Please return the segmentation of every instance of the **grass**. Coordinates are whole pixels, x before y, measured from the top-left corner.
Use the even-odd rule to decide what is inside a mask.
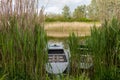
[[[120,38],[119,34],[120,36],[119,28],[120,24],[117,19],[113,18],[114,19],[110,22],[106,21],[105,22],[102,26],[102,27],[98,29],[94,27],[95,28],[92,28],[91,32],[91,36],[88,41],[88,43],[87,41],[89,47],[92,51],[92,55],[94,56],[94,68],[95,72],[93,80],[118,80],[120,79],[119,74],[120,76],[120,73],[118,73],[118,69],[119,71],[120,69],[118,66],[119,65],[118,62],[120,62],[118,59],[118,55],[120,54],[119,52],[120,42],[119,44]]]
[[[2,72],[0,72],[1,80],[4,79],[9,80],[13,80],[13,79],[17,80],[21,79],[26,80],[50,80],[50,78],[46,72],[45,69],[45,65],[47,61],[47,53],[46,49],[47,39],[46,34],[42,26],[36,22],[35,24],[34,22],[34,28],[32,28],[32,30],[28,28],[20,28],[19,22],[17,18],[14,15],[12,18],[12,15],[9,19],[9,25],[5,26],[3,26],[2,30],[0,33],[0,46],[2,57],[1,68]],[[86,80],[90,80],[84,75],[79,75],[73,76],[72,74],[74,74],[77,69],[75,69],[74,71],[74,67],[72,67],[73,70],[70,72],[72,73],[69,77],[69,75],[65,76],[62,76],[59,78],[54,77],[53,79],[55,80],[59,80],[60,78],[63,80],[70,80],[70,79],[74,80],[78,79],[81,80],[85,79]],[[73,33],[70,38],[71,41],[76,41],[76,45],[77,43],[79,38],[77,38]],[[2,23],[5,24],[7,24],[6,21]],[[72,42],[71,46],[74,45]],[[72,36],[73,38],[75,40],[72,40]],[[74,64],[75,59],[74,61],[72,61]],[[77,47],[73,49],[75,50]],[[74,57],[73,57],[74,59],[76,58]],[[77,73],[79,73],[78,71]],[[73,54],[74,56],[74,53]]]
[[[46,34],[43,27],[44,19],[44,15],[42,9],[39,15],[36,11],[37,3],[36,5],[37,0],[19,0],[17,1],[9,0],[3,2],[0,8],[1,12],[0,10],[0,47],[0,80],[50,80],[50,75],[49,77],[45,70],[45,65],[47,61],[47,51],[46,47],[47,43],[47,39]],[[85,76],[76,76],[78,77],[71,76],[70,78],[69,74],[67,77],[63,76],[61,78],[62,80],[79,79],[79,77],[82,79]],[[14,3],[15,4],[14,7],[14,9],[11,5]],[[59,80],[59,78],[52,78],[55,80]]]
[[[0,15],[1,19],[0,17],[0,53],[2,58],[0,65],[0,74],[1,80],[4,78],[6,79],[4,80],[21,80],[19,79],[26,80],[36,80],[45,79],[46,73],[44,67],[47,60],[47,53],[46,49],[47,41],[46,34],[44,31],[43,25],[42,24],[44,20],[43,19],[41,16],[44,16],[42,10],[41,11],[39,16],[37,12],[35,12],[39,10],[36,10],[37,4],[36,5],[37,0],[18,0],[20,1],[6,0],[8,1],[3,1],[1,6],[0,9],[1,10]],[[14,3],[14,8],[10,6]]]
[[[41,80],[39,79],[46,80],[50,80],[50,75],[49,77],[45,70],[45,65],[47,61],[47,53],[46,49],[47,41],[48,40],[45,32],[43,27],[39,24],[38,23],[34,23],[34,27],[32,30],[28,28],[24,29],[19,27],[19,22],[17,18],[13,16],[9,18],[9,25],[3,27],[1,32],[0,33],[0,52],[2,56],[1,65],[0,79],[13,80],[13,79],[18,80],[18,79],[29,80]],[[93,56],[94,64],[94,72],[93,76],[89,76],[89,71],[86,72],[86,70],[82,71],[79,66],[80,61],[80,57],[83,53],[78,50],[82,38],[73,33],[67,38],[66,39],[69,45],[71,54],[70,63],[70,74],[65,75],[67,76],[60,75],[60,77],[53,77],[54,80],[60,80],[58,79],[67,80],[71,79],[73,80],[77,80],[75,79],[82,80],[118,80],[120,79],[119,74],[120,76],[119,69],[120,71],[119,64],[119,55],[120,55],[119,51],[120,45],[119,41],[120,41],[119,31],[119,27],[120,23],[115,19],[114,18],[111,22],[107,22],[101,27],[98,28],[94,27],[91,29],[91,36],[89,37],[85,37],[87,38],[86,43],[88,47],[92,51],[91,53],[87,52],[84,52],[84,54],[89,54]],[[8,24],[5,22],[3,22],[3,24]]]
[[[0,12],[0,65],[0,80],[50,80],[51,75],[50,77],[47,72],[46,74],[45,67],[46,62],[47,64],[47,50],[46,48],[48,39],[50,38],[54,39],[52,38],[58,37],[64,40],[65,39],[62,38],[67,36],[66,41],[69,46],[71,54],[70,63],[70,73],[65,76],[64,75],[64,74],[59,75],[59,77],[53,76],[53,80],[88,80],[119,80],[120,78],[120,28],[120,24],[117,19],[114,18],[111,22],[105,21],[105,23],[100,27],[100,23],[97,23],[97,26],[93,26],[95,24],[91,23],[81,23],[75,22],[67,23],[69,22],[63,23],[59,22],[55,23],[49,23],[45,24],[45,28],[43,24],[44,22],[44,16],[42,10],[41,11],[39,16],[36,12],[36,8],[37,4],[36,5],[37,0],[28,0],[30,1],[24,0],[20,0],[17,2],[15,2],[15,7],[13,11],[13,8],[9,5],[14,4],[12,0],[10,1],[8,0],[0,9],[3,12]],[[85,51],[84,54],[89,54],[93,56],[94,66],[94,72],[93,76],[89,76],[89,75],[86,70],[82,71],[79,66],[80,61],[80,57],[83,53],[84,52],[82,52],[78,50],[79,46],[82,42],[80,41],[84,40],[78,36],[82,35],[90,35],[88,38],[87,36],[84,42],[91,51],[90,53]],[[56,34],[55,36],[51,36],[51,34]],[[50,33],[49,38],[46,36]],[[30,9],[27,9],[29,5]],[[75,32],[77,33],[71,33],[73,32],[71,31]],[[46,29],[47,33],[45,31]],[[36,2],[34,3],[31,2]]]
[[[68,41],[68,43],[70,50],[71,55],[70,60],[71,65],[70,63],[71,70],[70,73],[75,76],[75,75],[79,75],[79,68],[77,66],[79,62],[79,57],[81,56],[77,54],[79,53],[78,50],[79,42],[79,38],[73,33],[69,36]]]
[[[36,80],[44,78],[46,71],[45,73],[44,67],[45,62],[46,64],[47,58],[47,51],[45,50],[46,48],[47,43],[46,40],[46,36],[44,30],[40,25],[36,23],[35,26],[34,31],[29,31],[28,29],[24,30],[20,28],[19,30],[18,27],[18,23],[16,18],[11,18],[10,20],[10,24],[8,32],[2,32],[2,35],[0,39],[1,43],[2,57],[2,66],[3,72],[4,74],[8,74],[7,76],[7,80],[19,79],[23,79],[32,80],[36,79]]]
[[[95,26],[94,25],[92,29],[91,27],[91,36],[86,38],[86,41],[84,41],[86,45],[90,51],[86,52],[83,53],[85,54],[89,54],[89,55],[93,56],[94,70],[92,71],[93,75],[89,76],[91,80],[119,80],[120,78],[120,68],[119,64],[120,62],[119,58],[120,52],[119,53],[120,43],[120,31],[119,27],[120,25],[119,21],[115,18],[114,17],[112,21],[105,21],[105,22],[102,26],[98,28]],[[70,48],[71,56],[70,60],[71,62],[71,75],[78,75],[78,76],[82,74],[82,70],[79,68],[80,56],[81,55],[83,54],[82,52],[78,50],[79,45],[81,45],[80,38],[73,33],[69,36],[68,41],[68,43]],[[85,75],[89,75],[89,71],[88,69],[87,74],[85,70]],[[90,73],[91,75],[91,72]]]
[[[98,22],[94,23],[94,22],[87,23],[83,22],[54,22],[52,23],[46,23],[45,26],[45,31],[46,31],[48,36],[51,37],[55,37],[59,38],[60,37],[69,37],[69,34],[73,32],[77,35],[80,36],[84,36],[82,37],[86,36],[90,36],[90,30],[93,25],[96,24],[98,28],[100,25],[100,23]]]

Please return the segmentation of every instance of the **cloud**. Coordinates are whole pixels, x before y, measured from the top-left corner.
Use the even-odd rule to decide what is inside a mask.
[[[64,4],[77,3],[81,2],[83,0],[60,0],[59,2]]]
[[[47,13],[57,13],[57,14],[61,12],[61,9],[60,8],[55,6],[52,6],[45,9],[46,14]]]

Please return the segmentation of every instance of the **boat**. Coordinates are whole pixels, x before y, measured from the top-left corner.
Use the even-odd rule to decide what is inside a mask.
[[[51,74],[59,74],[63,73],[68,69],[69,65],[69,61],[70,53],[69,49],[65,49],[63,44],[61,43],[49,43],[48,46],[48,61],[46,65],[46,71]]]
[[[81,55],[80,58],[80,68],[83,69],[89,69],[93,67],[93,61],[92,56],[87,54],[88,55]]]

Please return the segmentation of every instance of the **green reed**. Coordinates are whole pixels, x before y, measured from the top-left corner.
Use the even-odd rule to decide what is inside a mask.
[[[70,50],[71,57],[70,58],[70,74],[74,75],[75,76],[79,75],[80,73],[79,67],[77,66],[79,66],[80,54],[78,49],[79,45],[79,38],[76,34],[75,36],[75,33],[74,33],[70,34],[70,35],[68,39],[68,43]]]
[[[40,24],[35,23],[34,30],[30,30],[29,28],[24,29],[20,28],[19,27],[17,19],[15,17],[11,17],[9,21],[9,25],[6,27],[9,27],[9,29],[6,29],[1,32],[2,35],[0,35],[1,37],[0,36],[1,48],[0,46],[2,57],[2,69],[4,70],[4,74],[8,74],[7,79],[10,80],[14,80],[12,79],[19,80],[17,79],[32,80],[39,80],[43,78],[45,78],[46,73],[45,70],[45,64],[47,60],[47,53],[46,48],[47,42],[46,33],[44,31],[43,26],[42,28]]]
[[[119,26],[120,28],[120,23],[116,20],[118,19],[113,18],[113,20],[111,22],[105,21],[105,23],[98,29],[95,27],[91,29],[91,36],[88,41],[87,43],[89,47],[92,51],[92,54],[94,58],[94,71],[95,71],[93,80],[118,80],[120,79],[119,75],[120,75],[117,71],[119,68],[118,69],[118,64],[119,60],[118,59],[118,55],[120,54],[119,52],[120,44],[119,40],[120,42],[120,31]]]

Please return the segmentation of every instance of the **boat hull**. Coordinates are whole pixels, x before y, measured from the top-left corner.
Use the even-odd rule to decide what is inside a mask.
[[[64,72],[67,68],[68,66],[68,62],[61,62],[63,63],[59,62],[61,63],[57,62],[58,63],[52,62],[54,63],[47,63],[46,66],[46,70],[48,73],[55,74],[60,74]]]

